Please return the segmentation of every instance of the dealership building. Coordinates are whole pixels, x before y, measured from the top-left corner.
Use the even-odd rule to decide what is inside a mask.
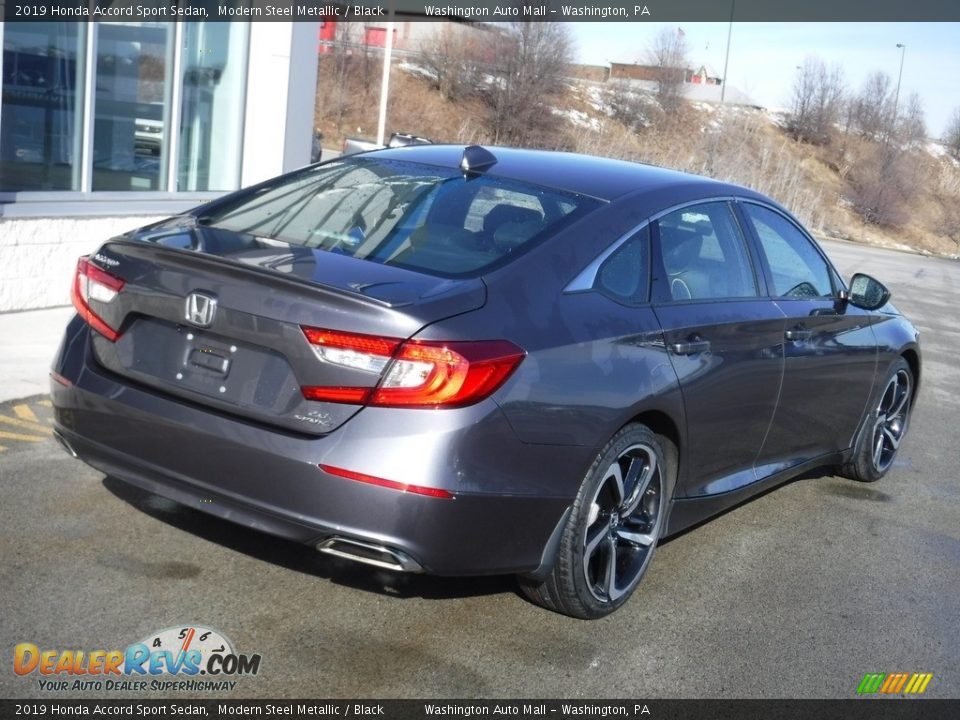
[[[64,305],[69,302],[69,283],[77,259],[114,234],[184,210],[219,195],[306,164],[310,161],[316,88],[319,22],[242,22],[0,22],[3,51],[0,72],[0,312]]]

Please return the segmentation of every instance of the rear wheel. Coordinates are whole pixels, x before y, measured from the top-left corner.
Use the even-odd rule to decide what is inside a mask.
[[[891,367],[886,378],[880,399],[875,409],[866,416],[858,432],[851,460],[839,469],[841,475],[862,482],[875,482],[884,476],[893,464],[900,445],[908,429],[914,383],[913,373],[905,359],[901,358]]]
[[[664,526],[672,483],[675,452],[669,442],[642,425],[628,425],[616,434],[601,451],[584,479],[562,536],[555,564],[545,581],[539,582],[526,578],[521,578],[521,588],[531,600],[557,612],[583,619],[599,618],[610,613],[622,605],[634,591],[647,569]]]

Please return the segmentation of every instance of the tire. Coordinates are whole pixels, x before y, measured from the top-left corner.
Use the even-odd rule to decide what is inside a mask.
[[[885,378],[877,405],[866,415],[857,433],[851,459],[839,469],[839,475],[861,482],[874,482],[882,478],[892,466],[900,445],[908,430],[914,383],[913,373],[905,359],[899,358],[891,367]]]
[[[634,424],[623,427],[602,449],[585,476],[562,534],[554,566],[543,582],[521,577],[521,589],[530,600],[551,610],[579,619],[595,619],[609,614],[626,602],[646,572],[664,527],[675,476],[676,452],[672,444],[643,425]]]

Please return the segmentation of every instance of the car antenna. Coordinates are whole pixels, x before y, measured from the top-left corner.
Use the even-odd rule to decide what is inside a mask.
[[[465,147],[459,167],[465,176],[476,176],[488,169],[498,162],[497,158],[488,150],[478,145],[471,145]]]

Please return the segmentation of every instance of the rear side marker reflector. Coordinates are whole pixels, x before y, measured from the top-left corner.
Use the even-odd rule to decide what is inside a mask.
[[[71,381],[62,375],[54,371],[50,371],[50,376],[53,380],[66,387],[70,387],[74,384]]]
[[[102,319],[91,306],[91,302],[105,304],[110,303],[124,287],[125,282],[94,265],[84,256],[78,260],[74,281],[71,290],[71,299],[79,315],[95,330],[112,342],[118,339],[119,333]]]
[[[302,388],[305,399],[389,407],[427,408],[460,407],[476,403],[492,394],[505,382],[525,357],[525,351],[506,340],[467,342],[445,342],[426,340],[403,341],[399,339],[340,332],[304,327],[303,331],[318,358],[322,361],[372,374],[370,385],[362,387],[307,386]]]
[[[385,479],[333,466],[319,464],[320,469],[329,474],[347,479],[404,492],[443,499],[453,499],[454,495],[446,490],[409,484]]]
[[[353,404],[365,404],[374,388],[340,387],[314,386],[306,386],[301,389],[306,400]]]

